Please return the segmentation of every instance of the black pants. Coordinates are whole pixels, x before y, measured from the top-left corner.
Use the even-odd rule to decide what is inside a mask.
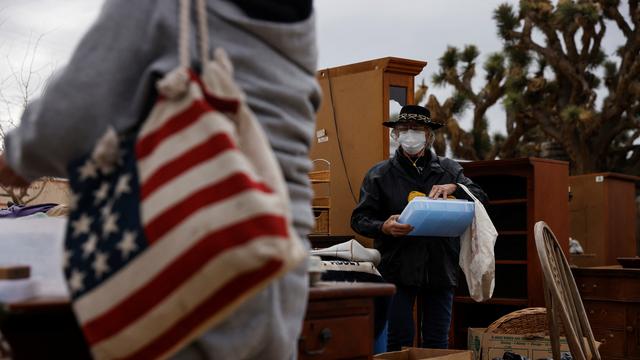
[[[417,295],[421,294],[422,304],[417,305],[422,307],[422,347],[447,349],[448,345],[448,337],[450,325],[454,288],[430,288],[422,289],[414,287],[406,287],[396,284],[397,290],[391,301],[388,318],[389,323],[388,334],[388,351],[398,351],[404,346],[412,346],[414,338],[413,305]]]

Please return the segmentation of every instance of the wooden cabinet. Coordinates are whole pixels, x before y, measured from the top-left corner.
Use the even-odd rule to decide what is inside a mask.
[[[602,268],[576,268],[572,269],[573,274],[585,308],[586,313],[596,340],[602,343],[599,350],[603,359],[619,360],[617,359],[640,359],[640,269]]]
[[[459,284],[454,301],[452,332],[452,347],[457,348],[465,348],[467,327],[485,327],[503,315],[525,307],[544,306],[542,274],[536,250],[533,229],[535,222],[542,220],[547,222],[557,237],[563,250],[568,254],[568,162],[534,158],[519,159],[490,161],[463,162],[464,174],[482,187],[489,197],[488,212],[498,232],[498,237],[495,247],[496,269],[493,298],[483,303],[477,303],[469,297],[463,273],[459,278]]]
[[[373,353],[374,311],[374,298],[380,296],[391,296],[395,291],[395,286],[391,284],[353,283],[337,283],[321,282],[310,289],[308,306],[298,346],[298,358],[303,359],[370,359]]]
[[[318,71],[317,78],[323,92],[323,100],[317,114],[316,137],[310,153],[312,159],[325,159],[331,162],[331,210],[329,214],[330,235],[351,233],[350,222],[351,213],[358,200],[360,187],[365,174],[375,164],[389,157],[389,130],[381,124],[388,120],[392,113],[398,114],[400,106],[414,103],[414,77],[422,71],[427,62],[389,57],[325,69]],[[358,240],[365,240],[359,236]]]
[[[617,265],[616,257],[632,257],[637,255],[636,230],[636,184],[640,178],[623,174],[609,173],[595,173],[569,177],[571,191],[570,210],[570,237],[579,240],[585,254],[571,256],[571,263],[580,266],[592,266]]]

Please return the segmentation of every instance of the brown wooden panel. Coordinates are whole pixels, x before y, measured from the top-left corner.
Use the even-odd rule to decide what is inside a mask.
[[[330,299],[314,300],[310,299],[305,317],[305,321],[330,317],[341,317],[348,316],[365,315],[370,313],[372,309],[372,304],[369,298],[362,298],[358,299]]]
[[[632,305],[626,305],[626,312],[627,316],[625,329],[627,333],[626,343],[626,348],[628,357],[631,358],[640,359],[640,304],[636,304]]]
[[[584,300],[584,308],[591,326],[603,328],[603,327],[614,328],[620,330],[624,330],[626,325],[626,313],[624,304],[616,304],[604,301],[600,301]]]
[[[529,244],[530,255],[529,260],[529,275],[528,279],[530,306],[544,306],[542,274],[535,244],[533,229],[534,224],[539,221],[545,221],[552,230],[557,240],[566,257],[569,253],[568,249],[569,237],[569,175],[568,162],[553,162],[537,159],[530,159],[534,169],[532,179],[532,194],[528,197],[534,200],[528,205],[532,206],[530,213],[532,216],[527,229],[532,240]]]
[[[391,296],[395,291],[395,287],[393,284],[383,283],[372,283],[326,282],[320,282],[309,289],[309,297],[310,303],[314,303],[315,300],[324,299],[337,299],[366,298],[380,296]]]
[[[617,264],[616,257],[632,257],[637,255],[636,244],[636,222],[635,181],[624,180],[616,177],[608,177],[606,182],[607,206],[609,220],[607,230],[608,236],[605,237],[605,244],[608,245],[606,250],[604,259],[607,264]]]
[[[374,164],[381,160],[382,136],[382,80],[383,74],[381,70],[373,70],[365,72],[330,78],[326,76],[319,78],[324,98],[317,117],[317,129],[324,129],[329,141],[318,143],[316,138],[310,154],[312,159],[323,158],[331,162],[331,180],[330,184],[331,208],[330,214],[331,234],[340,234],[351,233],[350,216],[359,195],[359,191],[365,172]]]
[[[580,242],[586,254],[592,254],[601,253],[605,248],[601,248],[602,240],[597,240],[602,238],[604,231],[605,220],[603,211],[604,207],[604,188],[601,183],[597,183],[594,176],[574,176],[570,177],[570,182],[572,197],[570,203],[571,215],[572,219],[571,236]],[[602,264],[596,259],[590,261],[586,258],[584,263],[579,264],[585,266],[594,266]]]
[[[298,346],[300,359],[341,359],[368,358],[372,352],[373,346],[373,321],[371,316],[350,316],[352,317],[330,318],[305,321]],[[364,336],[363,332],[372,332],[368,336]],[[363,334],[363,336],[353,336],[356,334]]]
[[[638,278],[616,278],[614,281],[611,277],[605,276],[587,276],[589,277],[576,276],[576,284],[583,299],[615,299],[621,301],[640,301],[640,283]]]
[[[616,258],[635,256],[637,252],[636,237],[636,219],[635,184],[640,178],[612,173],[595,173],[570,177],[571,190],[573,195],[570,203],[571,215],[571,236],[577,239],[581,244],[585,252],[585,256],[578,256],[572,259],[572,263],[581,266],[600,266],[617,264]]]
[[[595,340],[601,343],[599,351],[604,360],[608,357],[625,357],[626,353],[625,344],[625,331],[621,330],[597,328],[593,327],[592,329]]]
[[[367,71],[380,69],[391,72],[414,76],[420,73],[427,64],[427,62],[394,57],[385,57],[352,64],[325,69],[319,71],[320,74],[329,72],[332,77],[342,76],[359,73]]]

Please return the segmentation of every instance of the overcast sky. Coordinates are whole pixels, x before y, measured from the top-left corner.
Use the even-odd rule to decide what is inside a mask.
[[[477,45],[481,53],[480,59],[484,60],[489,53],[500,50],[501,45],[496,34],[496,28],[492,16],[493,9],[505,0],[315,0],[315,6],[318,20],[319,68],[331,67],[388,56],[400,57],[429,62],[425,69],[416,79],[417,84],[424,78],[429,86],[432,73],[437,69],[437,60],[449,45],[461,47],[468,43]],[[12,103],[11,111],[13,118],[18,118],[20,98],[12,87],[16,80],[11,74],[19,71],[22,65],[29,64],[35,48],[33,85],[37,93],[38,83],[55,69],[64,66],[77,42],[98,14],[103,0],[0,0],[0,91],[5,100],[0,102],[0,119],[6,118],[8,109],[4,104],[8,101]],[[504,130],[503,116],[498,105],[488,113],[491,132]],[[621,42],[621,35],[610,25],[604,43],[609,55]],[[451,90],[431,87],[431,91],[442,101]],[[518,0],[507,0],[515,6]]]

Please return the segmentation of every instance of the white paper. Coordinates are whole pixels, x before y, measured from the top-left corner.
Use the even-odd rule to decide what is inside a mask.
[[[13,291],[13,295],[17,296],[22,292],[27,295],[30,290],[26,287],[34,286],[32,290],[35,296],[69,296],[64,277],[62,260],[64,235],[66,226],[66,218],[40,218],[18,219],[0,219],[0,265],[11,265],[22,264],[31,266],[31,274],[30,281],[24,281],[24,287]],[[21,286],[15,283],[5,286],[5,290]]]

